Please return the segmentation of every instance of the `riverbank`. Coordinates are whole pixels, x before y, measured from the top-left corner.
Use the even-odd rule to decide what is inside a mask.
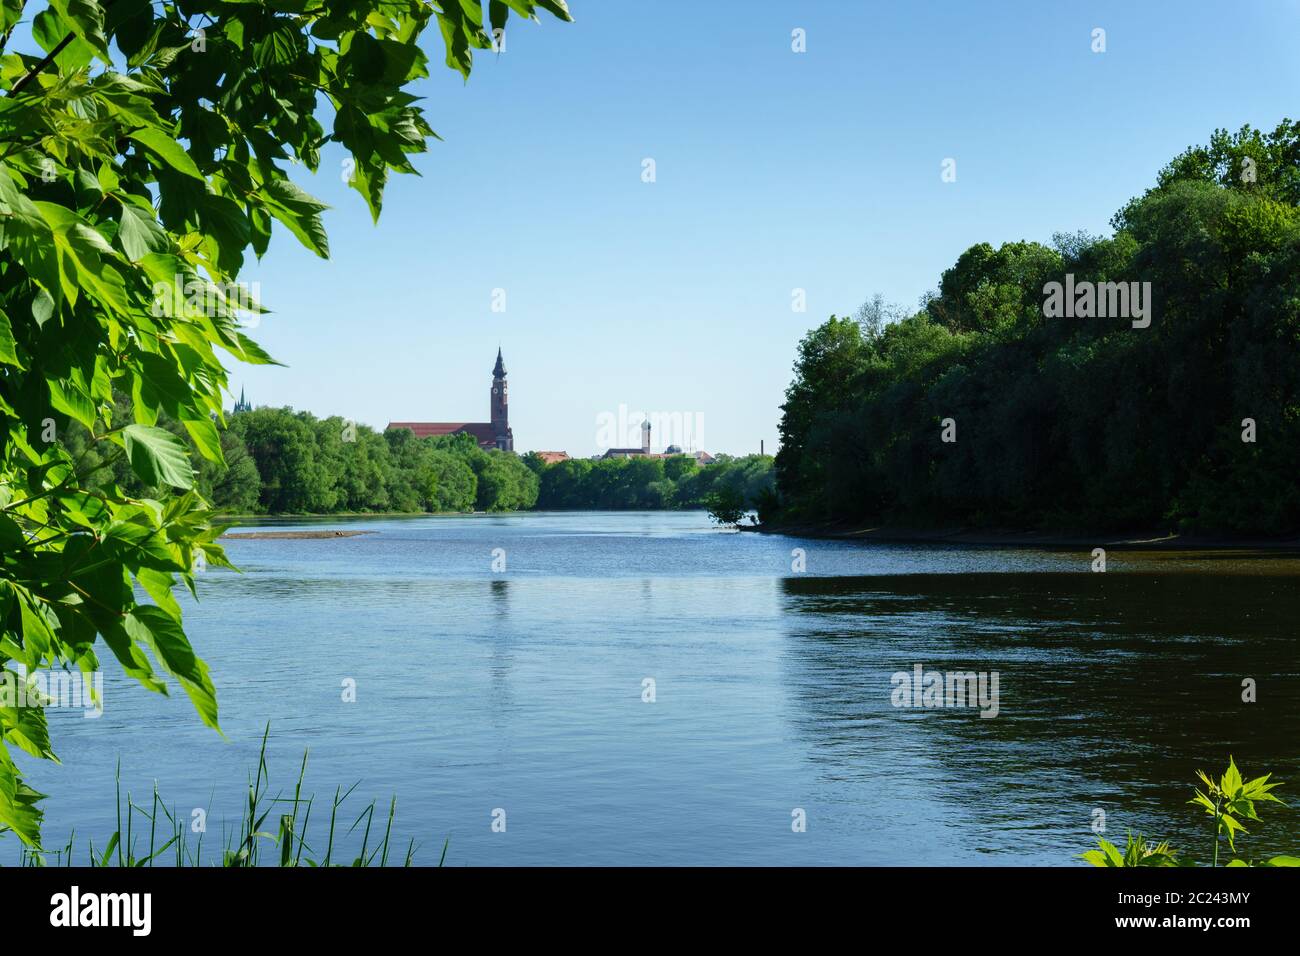
[[[239,539],[323,539],[351,537],[361,535],[375,534],[379,532],[366,530],[322,530],[320,531],[269,531],[222,534],[218,540]]]
[[[1300,537],[1292,535],[1269,538],[1263,537],[1196,536],[1164,532],[1103,533],[1091,536],[1041,532],[965,529],[922,529],[856,525],[849,523],[827,522],[789,525],[759,525],[741,530],[796,537],[893,543],[924,543],[1040,549],[1089,549],[1100,547],[1111,550],[1167,551],[1237,550],[1241,551],[1300,552]]]
[[[478,514],[486,514],[490,512],[364,512],[278,513],[218,514],[213,517],[216,522],[240,522],[245,524],[316,520],[349,520],[373,518],[462,517]]]

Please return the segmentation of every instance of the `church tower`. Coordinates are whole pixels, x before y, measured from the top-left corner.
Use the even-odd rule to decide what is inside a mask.
[[[513,451],[513,436],[508,421],[508,400],[506,374],[500,347],[493,372],[493,382],[491,395],[490,416],[497,448],[504,451]]]

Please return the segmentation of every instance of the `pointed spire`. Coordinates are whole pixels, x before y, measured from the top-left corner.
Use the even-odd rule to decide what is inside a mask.
[[[493,372],[494,377],[504,377],[506,374],[506,370],[504,366],[501,348],[499,347],[495,365]]]

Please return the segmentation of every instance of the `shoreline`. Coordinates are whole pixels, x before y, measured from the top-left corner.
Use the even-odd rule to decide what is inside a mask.
[[[223,534],[216,540],[245,539],[328,539],[352,537],[362,535],[378,534],[380,532],[367,530],[349,530],[293,531],[267,531]]]
[[[248,524],[319,520],[323,521],[338,520],[409,518],[496,517],[511,515],[595,513],[610,514],[634,512],[650,514],[667,513],[681,513],[707,510],[702,507],[687,508],[639,509],[605,508],[537,509],[499,511],[435,512],[346,512],[310,513],[234,514],[213,514],[213,522],[236,522]]]
[[[283,513],[261,514],[215,514],[212,519],[219,522],[228,521],[238,521],[246,523],[307,520],[318,519],[324,520],[343,519],[409,517],[411,518],[430,517],[461,517],[489,513],[487,512],[331,512],[329,513]]]
[[[951,528],[932,529],[857,524],[834,521],[784,525],[739,525],[739,532],[815,539],[907,544],[923,544],[1032,549],[1087,550],[1098,547],[1119,551],[1188,552],[1204,550],[1277,553],[1294,552],[1300,558],[1300,535],[1267,536],[1185,535],[1164,531],[1109,532],[1095,535],[989,529]],[[245,515],[217,515],[218,522],[232,522],[222,539],[289,538],[334,538],[379,533],[367,530],[301,530],[238,532],[240,526],[287,522],[406,518],[490,517],[491,512],[364,512],[358,513]],[[514,511],[501,514],[521,515],[566,513],[553,511]],[[675,512],[694,509],[653,509],[644,513]]]
[[[818,524],[746,527],[741,530],[792,537],[889,543],[942,544],[987,547],[1069,549],[1089,549],[1099,547],[1120,551],[1163,551],[1176,552],[1214,550],[1239,551],[1300,552],[1300,536],[1261,537],[1203,536],[1177,534],[1168,531],[1103,533],[1095,536],[1039,532],[966,529],[927,529],[856,525],[836,522]]]

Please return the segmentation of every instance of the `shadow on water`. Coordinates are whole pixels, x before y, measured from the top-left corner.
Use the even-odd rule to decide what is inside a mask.
[[[1294,798],[1300,790],[1300,636],[1300,577],[1195,574],[1184,571],[1170,574],[1008,573],[782,579],[787,641],[782,667],[792,725],[824,779],[873,779],[882,787],[941,800],[971,848],[986,853],[1056,847],[1061,863],[1090,845],[1095,808],[1105,811],[1108,838],[1121,840],[1126,829],[1168,838],[1203,859],[1209,845],[1207,824],[1187,805],[1195,770],[1221,771],[1231,753],[1249,776],[1272,771]],[[939,671],[999,672],[999,713],[983,720],[976,709],[912,709],[891,705],[891,675],[920,665]],[[1277,809],[1242,840],[1255,855],[1300,851],[1300,809]],[[1243,703],[1243,680],[1255,681],[1257,702]]]

